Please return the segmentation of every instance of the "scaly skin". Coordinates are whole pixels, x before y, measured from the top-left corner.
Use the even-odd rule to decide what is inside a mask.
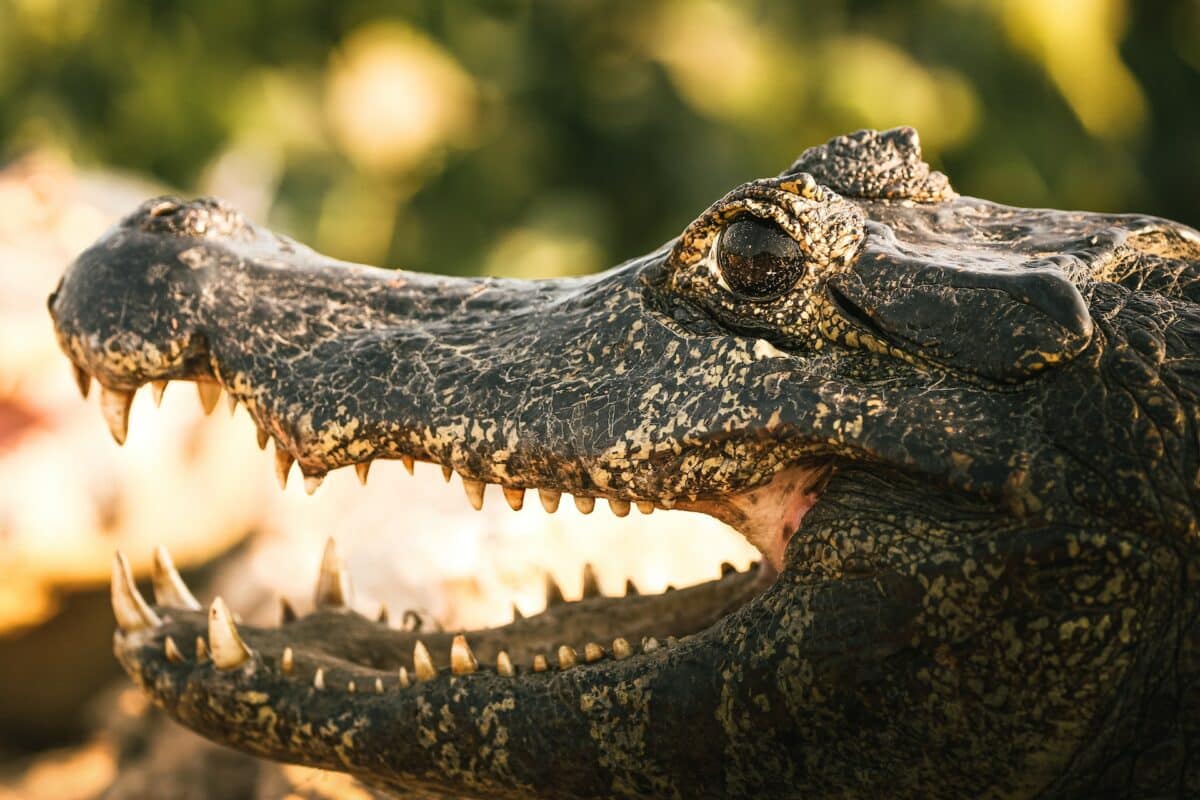
[[[329,470],[382,457],[429,460],[460,472],[470,496],[484,481],[504,485],[515,503],[525,488],[592,498],[701,510],[729,522],[764,552],[759,570],[655,597],[590,598],[464,638],[391,629],[349,611],[348,580],[329,550],[312,613],[275,629],[235,626],[220,602],[206,616],[161,566],[153,608],[143,603],[119,558],[114,576],[115,654],[155,702],[192,730],[254,754],[347,771],[393,792],[491,797],[1189,797],[1200,795],[1200,634],[1197,618],[1200,377],[1200,234],[1160,218],[1011,208],[960,196],[922,161],[913,130],[855,133],[806,151],[785,174],[734,189],[661,250],[588,279],[528,282],[439,278],[338,263],[250,223],[218,201],[149,201],[78,258],[49,302],[61,344],[85,382],[98,378],[113,434],[123,439],[129,392],[150,381],[189,379],[230,391],[313,483]],[[769,273],[754,271],[765,240],[780,254]]]

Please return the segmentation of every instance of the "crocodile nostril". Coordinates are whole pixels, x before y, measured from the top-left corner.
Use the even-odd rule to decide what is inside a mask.
[[[158,217],[169,216],[179,210],[180,206],[179,202],[171,199],[163,199],[152,206],[149,210],[150,217]]]

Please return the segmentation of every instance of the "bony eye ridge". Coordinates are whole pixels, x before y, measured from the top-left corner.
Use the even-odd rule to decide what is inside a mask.
[[[730,222],[721,233],[717,245],[717,263],[725,282],[735,294],[754,301],[762,301],[776,298],[793,287],[805,270],[804,253],[798,243],[773,222],[747,215]]]

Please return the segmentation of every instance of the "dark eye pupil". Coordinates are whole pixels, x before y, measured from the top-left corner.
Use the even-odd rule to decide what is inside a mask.
[[[794,240],[773,223],[754,217],[746,216],[733,221],[724,228],[719,241],[717,254],[718,264],[726,282],[733,291],[752,299],[765,299],[777,296],[792,287],[804,269],[803,252]]]

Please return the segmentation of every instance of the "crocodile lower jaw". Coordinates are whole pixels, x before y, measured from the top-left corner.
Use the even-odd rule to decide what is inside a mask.
[[[547,583],[547,607],[542,613],[526,618],[518,613],[509,625],[464,632],[422,629],[422,619],[406,613],[399,628],[390,626],[386,613],[371,620],[354,611],[351,581],[333,539],[328,540],[316,584],[312,612],[299,616],[285,600],[280,625],[274,628],[240,625],[219,596],[205,610],[176,571],[168,552],[160,545],[155,554],[153,575],[154,603],[147,602],[134,583],[128,561],[119,551],[114,558],[111,589],[113,610],[118,624],[114,645],[117,656],[136,679],[150,659],[222,672],[263,664],[274,673],[324,689],[392,691],[445,675],[468,675],[480,670],[504,677],[560,671],[648,656],[701,633],[758,596],[776,577],[775,570],[757,563],[742,573],[725,563],[720,579],[655,595],[641,595],[630,582],[623,597],[602,596],[590,568],[585,573],[584,596],[568,602],[551,578]]]

